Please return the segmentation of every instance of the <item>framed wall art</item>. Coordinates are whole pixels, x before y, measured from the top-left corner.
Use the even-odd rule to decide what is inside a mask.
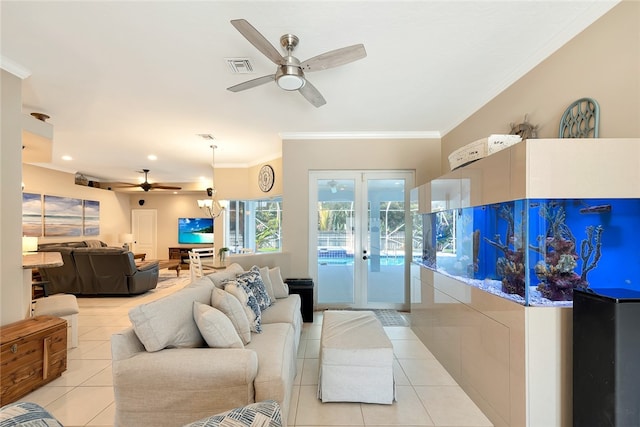
[[[86,236],[96,236],[100,234],[100,201],[83,200],[83,234]]]
[[[23,236],[34,237],[39,237],[43,235],[42,201],[42,197],[41,194],[29,193],[23,193],[22,198],[22,230]]]
[[[44,236],[48,237],[61,236],[81,236],[83,231],[83,201],[79,199],[64,197],[44,195]]]

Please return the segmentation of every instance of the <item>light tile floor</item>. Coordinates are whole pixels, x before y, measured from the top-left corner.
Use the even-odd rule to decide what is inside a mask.
[[[482,427],[493,425],[462,390],[408,327],[385,327],[393,344],[395,356],[394,367],[397,390],[397,401],[392,405],[383,405],[352,403],[322,403],[316,398],[319,348],[322,318],[322,312],[316,312],[313,323],[305,323],[298,353],[298,374],[295,381],[288,421],[289,426],[421,426]],[[26,396],[21,400],[35,402],[45,407],[66,427],[83,426],[113,426],[114,412],[114,396],[112,387],[110,335],[129,326],[128,312],[130,308],[174,292],[183,286],[176,285],[169,288],[155,290],[140,296],[117,298],[77,298],[80,307],[79,322],[79,347],[68,351],[68,370],[59,378]]]

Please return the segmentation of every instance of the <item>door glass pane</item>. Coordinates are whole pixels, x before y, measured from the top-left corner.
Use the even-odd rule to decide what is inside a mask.
[[[368,252],[367,287],[367,302],[372,303],[405,303],[405,287],[404,283],[405,269],[405,238],[406,234],[405,219],[405,208],[404,179],[368,179],[367,184],[368,208],[368,241],[365,247]]]
[[[354,303],[354,251],[355,247],[354,208],[355,181],[351,179],[318,179],[317,184],[318,191],[317,248],[318,278],[318,303],[322,304],[333,303]]]

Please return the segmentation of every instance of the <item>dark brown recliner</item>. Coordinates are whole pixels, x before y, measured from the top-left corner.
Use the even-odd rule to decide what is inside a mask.
[[[46,283],[46,291],[48,294],[67,293],[77,293],[81,288],[80,279],[77,273],[73,252],[76,248],[61,246],[55,246],[52,245],[39,249],[40,252],[59,252],[63,261],[63,265],[59,267],[55,267],[39,268],[39,272],[42,278]]]
[[[76,248],[73,253],[77,271],[80,278],[82,295],[134,295],[143,293],[157,286],[159,271],[158,262],[146,262],[137,267],[134,260],[133,253],[119,248]]]

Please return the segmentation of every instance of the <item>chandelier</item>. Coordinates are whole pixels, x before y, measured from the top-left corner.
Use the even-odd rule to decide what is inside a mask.
[[[197,199],[198,207],[207,213],[207,215],[214,219],[218,217],[223,213],[225,209],[217,199],[216,195],[215,180],[215,149],[218,147],[215,145],[211,145],[210,147],[212,150],[212,187],[207,188],[207,195],[211,198],[198,200]]]

